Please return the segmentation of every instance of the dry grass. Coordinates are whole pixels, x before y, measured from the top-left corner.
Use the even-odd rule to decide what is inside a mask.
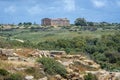
[[[8,62],[10,61],[6,61],[0,60],[0,68],[6,69],[10,69],[14,67],[12,66],[16,66],[14,64],[10,63]]]
[[[30,57],[28,56],[35,50],[31,49],[23,48],[25,49],[16,49],[15,53],[16,53],[20,56],[26,57]]]
[[[3,61],[5,60],[0,60],[0,68],[9,70],[13,70],[15,68],[28,67],[33,67],[37,64],[29,62],[17,61],[5,61],[7,60]]]

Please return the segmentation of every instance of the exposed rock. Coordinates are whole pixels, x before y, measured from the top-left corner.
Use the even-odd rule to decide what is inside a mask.
[[[100,70],[98,71],[86,71],[86,73],[91,73],[97,76],[98,80],[120,80],[120,73],[118,72],[109,72],[104,70]]]
[[[57,80],[61,80],[62,79],[61,75],[55,75],[55,79]]]
[[[64,56],[63,57],[63,58],[70,59],[74,58],[73,57],[73,55],[66,55]]]
[[[69,80],[70,79],[75,80],[79,80],[80,76],[79,77],[79,73],[74,72],[70,74],[67,74],[67,79]]]
[[[79,77],[73,77],[72,80],[85,80]]]
[[[25,80],[33,80],[34,78],[34,76],[31,76],[27,75],[26,77],[25,75]]]
[[[46,77],[38,79],[39,80],[49,80],[47,79],[49,78]]]
[[[89,65],[93,65],[95,63],[91,60],[85,60],[83,61]]]
[[[81,60],[85,60],[86,58],[82,56],[78,59]]]
[[[41,50],[40,52],[39,50],[39,54],[44,57],[49,57],[50,56],[50,52],[49,51],[45,51]]]
[[[52,50],[54,51],[43,50],[39,50],[38,49],[34,50],[31,54],[32,56],[37,57],[58,57],[61,58],[59,57],[66,54],[66,52],[64,51],[58,51]]]
[[[20,56],[18,54],[14,53],[12,54],[15,56]]]
[[[28,62],[28,58],[23,57],[19,56],[19,61]],[[29,62],[30,62],[30,61],[29,60]],[[31,62],[32,62],[32,61],[31,60]]]
[[[62,61],[60,60],[55,60],[58,62],[62,64]]]
[[[73,59],[81,59],[82,56],[80,55],[73,55]]]
[[[68,80],[63,78],[62,78],[61,80]]]
[[[0,49],[0,55],[1,55],[5,56],[10,57],[14,56],[13,52],[14,54],[14,50],[12,49]]]
[[[100,65],[95,63],[91,62],[90,63],[85,61],[89,61],[89,60],[75,60],[74,62],[77,63],[77,65],[83,66],[84,67],[92,70],[99,70],[100,69]],[[90,60],[91,61],[91,60]],[[89,65],[90,64],[90,65]]]
[[[2,59],[2,60],[7,60],[8,59],[8,57],[15,57],[15,54],[13,49],[2,49],[0,48],[0,59]],[[9,58],[10,59],[10,58]]]
[[[22,52],[22,49],[17,49],[16,52],[12,49],[0,49],[0,59],[1,59],[11,60],[7,62],[12,62],[19,63],[16,61],[21,61],[22,63],[19,67],[15,66],[17,67],[13,68],[14,71],[23,71],[27,68],[21,65],[23,64],[27,64],[29,62],[28,66],[31,66],[31,63],[33,63],[33,67],[35,66],[36,67],[40,70],[40,75],[41,73],[44,77],[36,80],[47,80],[52,77],[54,79],[49,79],[52,80],[84,80],[84,75],[89,74],[87,73],[91,73],[97,76],[98,80],[120,80],[120,73],[114,72],[109,72],[101,69],[99,64],[95,63],[94,61],[90,60],[87,58],[81,55],[66,55],[65,51],[56,51],[34,50],[30,50],[28,49],[24,51],[24,49]],[[54,59],[60,63],[64,66],[65,66],[67,73],[66,79],[65,79],[60,75],[59,74],[54,76],[45,77],[46,73],[44,71],[44,66],[42,64],[36,62],[36,60],[36,58],[38,58],[39,57],[54,57]],[[30,75],[26,76],[25,75],[25,80],[34,80],[34,76],[28,76]],[[35,63],[34,65],[35,61],[36,63],[36,66]],[[23,55],[26,54],[28,55]],[[5,60],[1,60],[3,61]]]
[[[54,50],[49,52],[51,53],[49,54],[58,55],[66,55],[66,52],[64,51],[58,51]]]
[[[13,68],[17,71],[22,71],[26,70],[26,68]]]
[[[63,62],[62,63],[63,65],[67,67],[68,66],[71,64],[73,64],[73,63],[70,59],[69,61]]]
[[[69,68],[66,68],[66,69],[69,74],[74,72],[73,71],[73,70]]]
[[[50,52],[48,51],[40,50],[42,51],[38,50],[36,50],[32,52],[31,55],[35,57],[50,57]]]
[[[120,73],[116,73],[115,76],[115,80],[120,80]]]
[[[15,61],[19,60],[19,57],[8,57],[8,60],[17,60]]]

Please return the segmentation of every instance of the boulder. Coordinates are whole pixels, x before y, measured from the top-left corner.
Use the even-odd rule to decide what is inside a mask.
[[[69,73],[73,73],[73,70],[69,68],[66,68],[67,72]]]
[[[120,72],[117,72],[115,75],[115,79],[118,80],[120,80]]]
[[[85,60],[83,61],[89,65],[93,65],[95,63],[91,60]]]
[[[14,51],[13,49],[0,49],[0,55],[1,55],[9,57],[14,56],[14,53],[13,55]]]
[[[61,55],[59,56],[63,55],[66,55],[66,52],[64,51],[56,51],[54,50],[49,52],[51,53],[49,54],[54,55]]]
[[[61,75],[55,75],[55,79],[57,80],[61,80],[62,79]]]
[[[87,58],[82,56],[78,59],[81,60],[85,60]]]
[[[65,66],[70,66],[68,65],[73,64],[73,62],[69,60],[70,61],[63,62],[61,63]]]
[[[50,56],[50,52],[49,51],[45,51],[41,50],[40,52],[39,50],[39,55],[41,55],[43,57],[49,57]]]
[[[33,52],[32,55],[32,56],[37,57],[49,57],[50,55],[49,51],[40,50],[42,51],[39,50],[37,50]]]
[[[27,75],[26,77],[25,75],[25,80],[33,80],[34,78],[34,76],[31,76]]]
[[[19,57],[8,57],[8,60],[12,60],[17,61],[19,60]]]
[[[13,53],[13,55],[17,57],[18,55],[19,54]]]
[[[64,58],[68,59],[72,59],[73,57],[73,55],[65,55]]]
[[[74,55],[73,58],[76,59],[80,59],[81,57],[81,55]]]
[[[27,69],[28,68],[22,68],[24,67],[20,68],[16,68],[18,67],[14,68],[16,71],[23,71]]]

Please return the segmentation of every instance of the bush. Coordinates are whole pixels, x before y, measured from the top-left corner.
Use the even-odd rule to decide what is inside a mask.
[[[50,75],[59,74],[64,77],[65,77],[67,72],[66,71],[65,67],[63,65],[51,58],[48,58],[45,57],[41,58],[37,61],[41,63],[42,63],[44,67],[44,71],[48,74]]]
[[[83,77],[85,78],[83,79],[88,80],[98,80],[96,76],[90,73],[89,73]]]
[[[10,73],[8,71],[4,69],[0,69],[0,75],[5,76],[6,76]]]
[[[21,75],[17,73],[15,74],[16,73],[12,74],[7,78],[4,80],[23,80],[23,79],[22,75]]]
[[[117,61],[117,56],[120,56],[116,54],[118,53],[112,52],[106,52],[104,53],[105,55],[108,59],[109,63],[116,63]],[[119,60],[118,59],[118,61],[119,61]]]
[[[96,52],[92,55],[94,55],[94,59],[100,61],[106,62],[107,60],[107,59],[105,55],[101,53]]]

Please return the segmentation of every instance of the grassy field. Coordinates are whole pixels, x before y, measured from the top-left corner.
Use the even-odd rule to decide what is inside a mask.
[[[10,38],[15,39],[28,40],[34,43],[43,42],[47,40],[47,41],[50,40],[66,39],[72,39],[72,38],[80,36],[84,37],[88,36],[86,37],[94,37],[99,38],[103,35],[106,35],[113,34],[117,31],[115,30],[104,30],[90,31],[80,31],[76,32],[78,31],[74,32],[76,31],[72,32],[74,31],[62,30],[63,29],[58,30],[54,30],[44,31],[32,32],[28,29],[15,29],[17,30],[9,31],[1,31],[0,33],[2,33],[6,35],[6,34],[10,34]]]

